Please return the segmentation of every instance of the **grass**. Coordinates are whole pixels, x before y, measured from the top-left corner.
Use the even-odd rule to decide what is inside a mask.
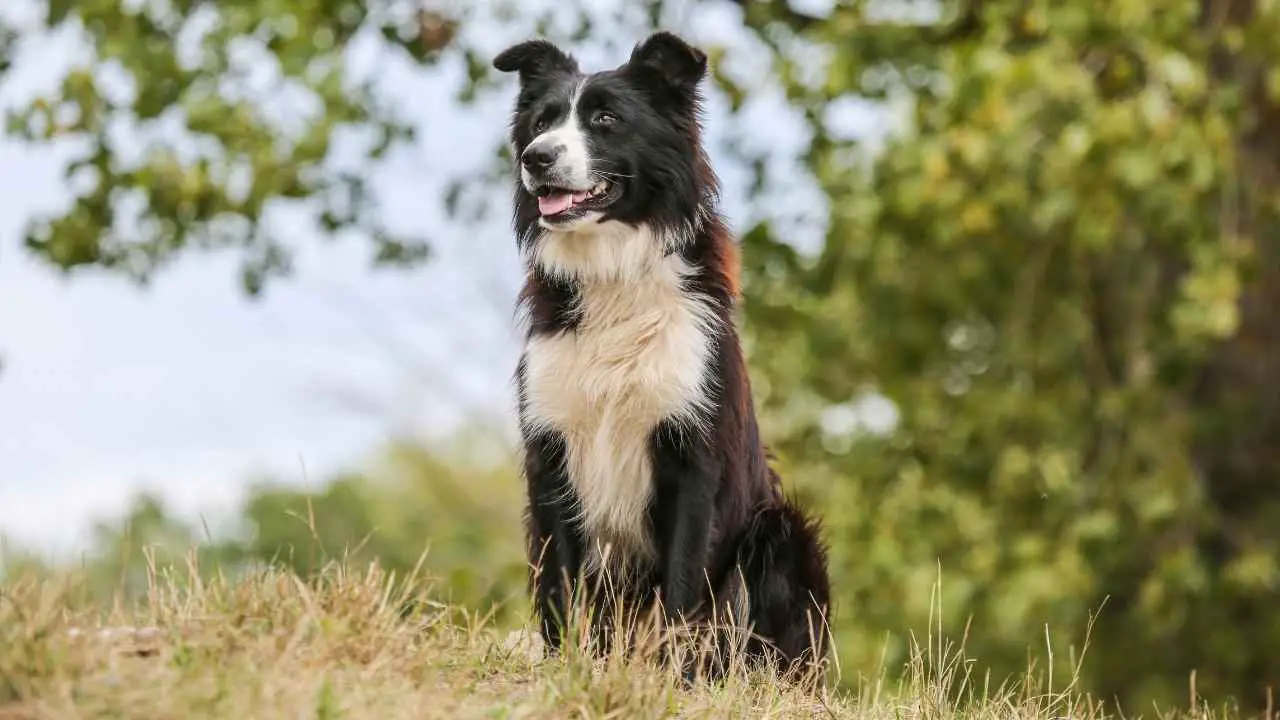
[[[789,718],[793,717],[904,718],[1106,718],[1103,707],[1073,689],[1042,688],[1029,670],[1025,681],[991,688],[958,649],[930,637],[901,672],[883,672],[862,682],[860,692],[840,695],[824,688],[808,692],[738,668],[722,685],[683,689],[674,674],[649,661],[613,655],[595,662],[576,649],[546,661],[528,629],[499,629],[484,615],[434,601],[431,585],[415,578],[396,578],[371,567],[359,571],[336,563],[312,581],[270,568],[234,579],[203,580],[193,568],[153,572],[146,602],[108,607],[86,600],[74,577],[17,579],[0,586],[0,720],[60,718],[378,718]]]

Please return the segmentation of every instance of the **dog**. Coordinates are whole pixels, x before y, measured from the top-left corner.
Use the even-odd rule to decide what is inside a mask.
[[[519,87],[508,134],[519,168],[514,197],[514,230],[527,275],[519,300],[528,328],[515,376],[528,498],[527,525],[531,590],[543,640],[551,652],[559,651],[573,598],[593,589],[591,632],[607,646],[614,604],[601,598],[601,588],[633,607],[654,608],[666,621],[705,622],[720,611],[751,634],[741,648],[751,662],[769,661],[789,676],[823,661],[830,600],[826,553],[817,522],[784,495],[760,437],[746,365],[732,315],[739,296],[738,250],[719,209],[719,182],[701,142],[701,84],[707,73],[707,55],[670,32],[657,32],[636,46],[625,65],[585,74],[574,58],[546,39],[511,45],[492,60],[497,71],[518,73]]]

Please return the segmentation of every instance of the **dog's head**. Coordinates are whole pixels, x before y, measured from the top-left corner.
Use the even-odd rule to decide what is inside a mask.
[[[699,201],[699,163],[702,158],[698,135],[699,84],[707,72],[707,55],[672,34],[660,31],[637,46],[628,61],[616,69],[591,73],[582,73],[575,59],[544,39],[512,45],[492,61],[497,70],[518,73],[520,88],[513,115],[510,138],[520,165],[520,181],[517,192],[517,217],[531,227],[535,223],[550,232],[577,230],[594,223],[614,220],[629,224],[673,225],[696,214]]]

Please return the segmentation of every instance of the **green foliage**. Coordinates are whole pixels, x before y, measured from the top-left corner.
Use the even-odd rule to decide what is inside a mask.
[[[369,172],[390,148],[413,138],[408,122],[373,92],[373,79],[354,76],[346,60],[348,46],[362,33],[376,33],[418,63],[432,63],[452,35],[453,25],[443,18],[361,0],[285,1],[248,3],[81,1],[49,0],[41,31],[74,31],[89,43],[89,61],[70,68],[54,95],[37,98],[11,115],[7,128],[14,136],[39,143],[72,138],[82,150],[67,169],[67,178],[77,195],[68,212],[32,221],[26,236],[27,247],[59,268],[102,266],[142,281],[177,254],[190,249],[234,249],[243,256],[243,287],[255,295],[269,276],[289,271],[290,248],[269,221],[269,210],[310,200],[319,204],[316,232],[334,236],[355,230],[372,239],[377,263],[407,263],[424,257],[423,239],[394,234],[382,225],[368,182]],[[363,162],[336,167],[332,148],[342,131],[360,131],[372,140],[360,148]],[[282,114],[272,97],[291,96],[304,111]],[[0,28],[0,73],[11,43]]]
[[[925,627],[925,590],[941,563],[949,628],[967,627],[970,649],[1000,673],[1016,671],[1047,637],[1058,652],[1079,644],[1089,615],[1102,609],[1086,674],[1088,686],[1131,707],[1183,698],[1192,670],[1201,692],[1260,708],[1280,669],[1274,648],[1280,646],[1280,508],[1273,499],[1280,423],[1274,391],[1280,337],[1263,317],[1280,293],[1275,186],[1276,105],[1259,84],[1263,70],[1279,66],[1280,7],[1262,2],[1252,14],[1214,2],[1203,19],[1193,4],[1110,3],[1106,14],[1085,2],[992,4],[972,23],[948,20],[951,33],[873,21],[864,6],[843,6],[821,22],[759,8],[755,20],[775,38],[791,33],[833,49],[825,82],[792,88],[797,103],[820,108],[840,97],[903,94],[911,100],[897,133],[874,154],[829,137],[818,124],[809,162],[831,201],[832,225],[820,258],[807,263],[780,249],[767,226],[747,236],[747,320],[754,344],[770,432],[791,471],[822,501],[833,541],[845,662],[861,667],[874,659],[885,633]],[[847,438],[823,426],[824,408],[875,392],[891,398],[901,416],[891,433]],[[900,634],[890,648],[900,658],[906,647]]]

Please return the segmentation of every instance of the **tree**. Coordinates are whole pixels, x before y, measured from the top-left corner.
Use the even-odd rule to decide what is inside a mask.
[[[354,231],[372,239],[377,263],[411,263],[425,257],[425,240],[393,234],[380,223],[368,180],[370,168],[391,149],[413,138],[405,119],[373,92],[371,79],[354,76],[345,59],[350,45],[363,34],[377,34],[394,50],[424,65],[434,62],[455,31],[450,20],[399,4],[341,0],[316,2],[212,3],[195,0],[125,3],[113,0],[48,0],[40,27],[19,28],[33,42],[53,32],[73,32],[89,45],[89,61],[70,69],[54,96],[37,98],[11,115],[7,129],[17,137],[39,142],[74,139],[82,150],[67,169],[68,184],[76,194],[73,206],[62,215],[33,219],[26,234],[26,247],[61,270],[99,265],[143,282],[178,254],[194,249],[234,249],[242,255],[244,289],[257,294],[268,277],[289,271],[290,251],[280,232],[268,222],[272,208],[312,201],[317,233],[333,236]],[[360,162],[334,166],[334,139],[342,129],[366,131]],[[288,118],[273,110],[271,98],[283,95],[298,99],[313,111]],[[19,29],[0,30],[0,74],[10,68]]]
[[[947,626],[968,626],[969,649],[980,662],[1016,674],[1048,624],[1057,650],[1080,643],[1090,613],[1101,610],[1085,672],[1090,688],[1132,706],[1181,701],[1193,670],[1203,695],[1259,709],[1280,671],[1280,611],[1273,601],[1280,584],[1280,508],[1273,496],[1280,469],[1279,331],[1267,315],[1280,296],[1276,185],[1280,143],[1275,4],[1215,2],[1161,6],[1126,0],[1101,7],[1085,2],[968,3],[968,9],[919,23],[873,17],[874,4],[839,5],[827,18],[805,18],[776,3],[753,7],[751,21],[769,37],[820,44],[833,54],[817,82],[790,84],[794,103],[809,110],[815,135],[808,161],[831,201],[831,227],[820,257],[808,263],[762,226],[747,235],[747,318],[757,348],[753,369],[764,379],[770,428],[794,476],[808,476],[829,509],[847,663],[879,650],[882,632],[927,627],[929,585],[941,562]],[[820,111],[846,97],[907,99],[899,131],[874,153],[826,133]],[[875,392],[893,399],[900,421],[890,432],[849,437],[822,424],[824,409]],[[781,56],[783,76],[801,71]]]

